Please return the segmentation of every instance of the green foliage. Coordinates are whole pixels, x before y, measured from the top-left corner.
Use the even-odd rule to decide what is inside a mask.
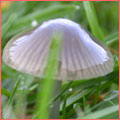
[[[60,44],[59,39],[56,44],[56,37],[53,38],[53,42],[51,47],[49,59],[45,74],[47,76],[46,79],[39,79],[29,75],[18,72],[5,65],[2,60],[1,68],[2,72],[1,80],[2,79],[1,99],[2,105],[2,118],[12,119],[33,118],[48,118],[49,114],[47,110],[49,103],[56,101],[59,98],[61,98],[60,111],[60,118],[65,119],[96,119],[102,119],[100,118],[109,119],[118,119],[119,117],[119,81],[119,56],[115,53],[119,50],[118,42],[119,44],[119,28],[118,30],[119,23],[118,19],[119,13],[119,6],[118,2],[88,2],[90,1],[82,2],[77,1],[75,2],[71,1],[71,2],[66,1],[62,2],[57,1],[55,2],[38,2],[34,1],[30,2],[26,1],[16,1],[6,10],[2,11],[1,17],[1,24],[2,52],[4,47],[11,37],[24,30],[33,29],[32,21],[36,20],[39,25],[44,21],[54,18],[59,18],[59,17],[71,19],[77,22],[83,26],[91,33],[97,38],[98,38],[111,48],[117,51],[113,53],[115,63],[115,67],[113,72],[103,77],[96,78],[88,80],[73,81],[73,82],[66,81],[62,83],[62,88],[58,95],[51,99],[52,89],[55,83],[52,79],[55,73],[55,69],[58,63],[57,64],[56,58],[58,55]],[[19,73],[21,77],[19,79]]]

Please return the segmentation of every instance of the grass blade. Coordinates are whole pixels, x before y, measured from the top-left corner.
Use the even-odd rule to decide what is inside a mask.
[[[8,118],[10,107],[12,103],[14,96],[18,87],[21,80],[21,76],[19,76],[17,81],[16,82],[16,83],[11,94],[7,104],[4,111],[3,116],[4,119]]]
[[[90,89],[92,90],[86,90],[82,91],[80,90],[78,94],[72,95],[68,98],[67,97],[66,107],[68,107],[83,97],[83,94],[86,95],[94,89]],[[60,110],[62,110],[62,107],[64,103],[62,102],[60,106]]]
[[[1,40],[2,44],[1,43],[3,49],[4,44],[5,46],[6,41],[4,40],[3,39],[5,35],[6,37],[6,34],[12,26],[14,23],[17,16],[15,15],[17,14],[12,14],[6,23],[1,26],[1,36],[2,42]]]
[[[68,90],[68,89],[72,83],[72,80],[70,83],[69,82],[67,86],[64,86],[66,87],[62,90],[61,90],[59,94],[53,98],[50,102],[51,103],[55,101],[60,97],[61,97],[63,93],[67,90]]]
[[[7,90],[3,88],[1,88],[1,94],[9,97],[11,93]]]
[[[99,40],[103,40],[104,36],[100,27],[98,23],[98,22],[94,8],[93,3],[90,1],[84,1],[83,3],[86,15],[90,26],[92,32],[95,37],[101,39]]]
[[[78,117],[77,119],[100,119],[105,118],[103,119],[107,118],[105,119],[109,118],[110,119],[111,116],[116,116],[119,118],[118,115],[119,117],[119,105],[114,105],[116,106],[109,107],[102,110],[101,110],[94,112],[93,112],[89,114],[84,116],[85,117],[79,117],[81,118]],[[114,117],[111,118],[112,119]]]
[[[107,45],[110,45],[114,43],[115,42],[119,41],[119,32],[117,32],[113,34],[106,37],[104,41],[105,41]]]

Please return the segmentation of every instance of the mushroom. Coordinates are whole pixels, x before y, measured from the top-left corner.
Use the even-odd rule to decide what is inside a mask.
[[[11,39],[7,44],[4,49],[3,56],[3,61],[9,66],[19,71],[34,75],[35,76],[39,77],[43,77],[44,75],[44,70],[46,66],[49,51],[52,38],[53,35],[55,30],[59,30],[62,34],[62,40],[60,50],[60,54],[58,59],[60,63],[59,68],[59,73],[55,75],[55,79],[58,80],[58,86],[60,86],[62,81],[69,80],[73,80],[88,79],[97,77],[102,76],[104,76],[113,71],[114,65],[114,61],[112,55],[108,49],[102,44],[97,40],[95,39],[78,24],[70,20],[62,18],[57,18],[59,19],[55,19],[44,22],[39,26],[35,29],[31,31],[26,33],[26,32],[16,36]],[[57,114],[59,109],[57,108],[56,110]]]

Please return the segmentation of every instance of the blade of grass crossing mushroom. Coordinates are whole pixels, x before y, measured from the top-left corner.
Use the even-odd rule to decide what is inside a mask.
[[[13,99],[17,89],[18,89],[19,84],[22,78],[21,75],[17,78],[19,79],[17,80],[12,92],[8,101],[7,105],[5,107],[3,114],[3,118],[5,119],[9,117],[9,114],[10,110],[9,112],[10,108],[10,107],[12,103]]]
[[[100,27],[98,23],[98,22],[95,11],[93,4],[91,1],[84,1],[83,3],[86,15],[90,26],[92,32],[95,37],[100,39],[101,40],[105,39],[104,38],[104,36]]]
[[[48,59],[47,66],[45,70],[45,79],[43,81],[43,87],[42,91],[38,92],[37,104],[36,113],[38,114],[34,114],[36,115],[32,118],[42,119],[46,119],[49,118],[49,106],[48,104],[51,97],[53,91],[53,87],[55,83],[53,82],[56,82],[52,79],[54,79],[55,72],[56,74],[56,69],[59,63],[58,63],[57,59],[59,55],[60,44],[61,42],[61,36],[57,33],[59,32],[55,32],[55,34],[53,36],[50,48],[50,51]],[[59,81],[57,82],[60,82],[56,84],[58,84],[61,86],[59,83],[62,83]],[[56,112],[58,112],[60,111],[56,109]],[[59,113],[55,113],[53,114],[57,114]]]

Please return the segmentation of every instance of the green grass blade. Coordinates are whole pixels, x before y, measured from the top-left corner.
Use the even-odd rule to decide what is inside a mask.
[[[83,108],[86,114],[87,109],[88,109],[86,97],[85,96],[83,92]]]
[[[116,106],[112,106],[98,111],[90,113],[91,114],[86,115],[83,117],[79,117],[76,119],[103,119],[101,118],[107,119],[109,119],[112,118],[110,119],[115,118],[113,117],[111,118],[111,116],[117,116],[119,119],[118,115],[119,117],[119,105],[114,105]]]
[[[68,107],[83,97],[83,95],[86,95],[94,89],[89,89],[91,90],[86,90],[82,91],[80,90],[78,94],[72,95],[68,98],[66,103],[66,107]],[[62,110],[62,107],[64,103],[62,102],[60,106],[60,110]]]
[[[1,43],[2,47],[1,45],[2,49],[5,44],[7,42],[3,39],[6,35],[6,34],[10,29],[14,23],[16,18],[17,18],[16,14],[12,14],[9,19],[8,19],[6,23],[2,24],[1,29],[1,41],[2,39]]]
[[[108,102],[116,100],[118,97],[119,99],[119,92],[117,90],[115,93],[115,90],[112,94],[109,92],[104,99],[104,100],[95,105],[88,110],[87,110],[86,114],[87,114],[96,109],[102,107],[100,106],[105,106],[102,108],[107,107],[104,105],[109,105]],[[110,95],[109,96],[109,94],[110,94]],[[118,103],[117,102],[117,104],[118,104]]]
[[[65,119],[66,115],[66,106],[67,98],[67,94],[64,98],[62,109],[62,113]]]
[[[16,104],[14,109],[14,113],[17,119],[18,117],[20,119],[24,118],[25,114],[26,106],[25,102],[26,96],[26,90],[22,89],[24,90],[19,90],[15,93],[17,94],[16,99],[17,99]],[[21,110],[22,107],[22,112]],[[21,111],[21,112],[20,113],[20,111]]]
[[[108,46],[109,45],[110,45],[114,43],[115,42],[119,41],[119,32],[115,32],[117,33],[114,33],[106,37],[104,40]]]
[[[93,4],[93,2],[89,1],[84,1],[83,3],[86,15],[90,26],[92,32],[95,37],[100,39],[101,40],[105,39],[104,38],[104,36],[100,27],[98,23],[98,22],[95,11]]]
[[[71,82],[66,85],[68,86],[65,86],[65,88],[61,90],[59,94],[53,98],[50,102],[51,103],[55,101],[64,94],[65,91],[68,90],[68,89],[72,83],[72,80]]]
[[[39,84],[38,83],[34,85],[27,90],[27,93],[29,93],[33,91],[34,90],[39,87]]]
[[[7,104],[4,111],[3,116],[4,120],[6,118],[8,118],[8,116],[10,108],[11,105],[15,94],[21,80],[21,76],[19,76],[17,81],[16,82],[16,83],[11,94]]]
[[[57,32],[57,35],[53,36],[53,39],[51,44],[49,56],[46,70],[45,71],[45,79],[43,81],[43,88],[41,93],[41,90],[38,94],[37,107],[35,118],[40,119],[48,119],[49,117],[49,109],[48,111],[49,107],[48,104],[51,97],[53,86],[55,81],[53,80],[54,78],[55,72],[56,74],[56,69],[58,65],[59,64],[57,60],[59,53],[60,45],[61,41],[61,37]]]
[[[11,93],[7,90],[3,88],[1,88],[1,94],[9,97]]]

